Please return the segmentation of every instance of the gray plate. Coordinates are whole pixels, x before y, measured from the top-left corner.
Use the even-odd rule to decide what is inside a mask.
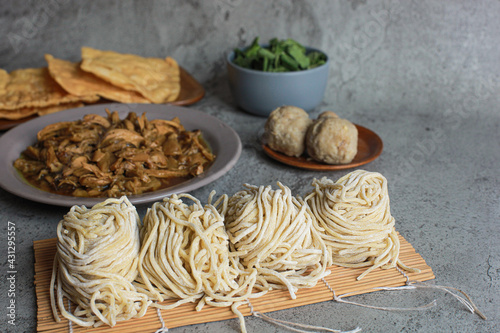
[[[52,123],[82,119],[84,115],[93,113],[106,116],[105,108],[111,111],[117,111],[122,119],[130,112],[135,112],[139,115],[145,112],[148,119],[165,119],[170,120],[175,117],[179,117],[180,121],[187,130],[200,129],[216,156],[214,164],[201,175],[182,183],[159,191],[129,196],[129,200],[134,204],[146,203],[160,200],[164,197],[174,193],[188,192],[209,184],[223,175],[235,165],[240,156],[242,147],[240,139],[236,132],[230,127],[216,118],[205,113],[188,108],[168,105],[142,104],[125,104],[114,103],[93,105],[52,114],[37,118],[20,125],[6,132],[0,139],[0,154],[2,158],[0,162],[0,187],[18,196],[31,200],[43,203],[61,206],[85,205],[89,207],[106,199],[104,198],[84,198],[59,195],[42,191],[27,183],[13,166],[13,162],[17,159],[26,147],[36,142],[36,135],[39,130]]]

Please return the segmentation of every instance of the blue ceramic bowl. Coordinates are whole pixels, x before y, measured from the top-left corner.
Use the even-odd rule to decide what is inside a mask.
[[[302,108],[309,112],[319,105],[323,99],[328,79],[329,69],[329,58],[327,57],[325,64],[312,69],[300,71],[275,73],[249,69],[241,67],[233,63],[235,55],[233,50],[227,57],[227,65],[229,84],[232,95],[236,104],[244,110],[255,115],[266,117],[276,108],[285,105],[291,105]],[[316,49],[306,47],[307,52],[317,51],[325,53]]]

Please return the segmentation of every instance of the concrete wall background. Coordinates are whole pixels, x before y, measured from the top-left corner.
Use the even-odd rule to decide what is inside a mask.
[[[65,0],[23,1],[2,1],[0,13],[0,67],[10,71],[18,68],[44,66],[44,53],[75,61],[80,60],[80,46],[88,46],[155,57],[172,56],[206,86],[210,94],[225,76],[224,55],[234,47],[247,45],[257,35],[263,42],[273,37],[291,37],[305,44],[323,49],[332,59],[330,81],[324,103],[347,113],[361,110],[411,108],[415,114],[430,107],[441,109],[461,107],[469,112],[473,105],[463,106],[466,95],[483,99],[485,95],[498,95],[500,67],[499,30],[500,1],[494,1],[341,1],[254,1],[232,0],[197,1],[97,1],[73,2]]]

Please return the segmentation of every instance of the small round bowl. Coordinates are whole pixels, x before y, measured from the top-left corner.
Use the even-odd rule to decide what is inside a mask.
[[[320,52],[326,55],[326,63],[313,69],[299,71],[287,72],[267,72],[249,69],[241,67],[233,63],[235,55],[233,50],[227,57],[227,65],[229,84],[232,95],[236,104],[244,110],[255,115],[266,117],[276,108],[285,105],[292,105],[303,109],[308,112],[312,110],[321,103],[323,99],[328,79],[329,69],[329,57],[322,51],[312,48],[306,47],[307,53],[314,51]]]

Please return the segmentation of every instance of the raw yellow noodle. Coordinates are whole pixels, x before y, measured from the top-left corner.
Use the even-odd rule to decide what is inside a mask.
[[[224,227],[224,214],[227,208],[227,195],[223,196],[212,205],[213,191],[206,205],[202,205],[199,200],[188,194],[172,195],[161,202],[157,202],[148,210],[144,219],[144,226],[141,232],[142,247],[139,258],[139,275],[136,286],[151,299],[157,301],[151,306],[163,309],[170,309],[187,302],[198,302],[196,309],[200,310],[206,304],[219,307],[231,306],[241,319],[236,307],[250,298],[261,296],[270,289],[265,279],[259,277],[256,269],[245,269],[239,265],[238,256],[229,252],[228,237]],[[159,304],[168,298],[178,300],[172,304]],[[182,199],[192,201],[191,205],[186,204]],[[241,328],[244,332],[244,323]]]
[[[246,189],[238,192],[229,199],[228,208],[226,215],[226,227],[231,245],[231,251],[238,254],[241,265],[247,268],[254,268],[275,288],[288,289],[292,298],[295,298],[295,293],[299,287],[313,287],[319,279],[330,273],[325,269],[328,265],[326,247],[319,234],[312,226],[313,218],[308,207],[302,199],[293,197],[289,188],[278,182],[279,189],[275,190],[270,187],[245,185]]]
[[[307,201],[315,217],[315,227],[321,234],[331,256],[330,260],[334,264],[346,267],[370,267],[359,276],[358,280],[364,277],[371,271],[379,267],[387,269],[399,266],[410,271],[414,271],[399,260],[399,253],[400,245],[395,228],[395,220],[391,215],[389,198],[386,178],[379,173],[357,170],[346,175],[335,182],[325,178],[313,180],[314,191],[308,196]]]
[[[146,313],[149,301],[145,295],[138,292],[132,283],[137,274],[138,255],[140,247],[139,238],[140,220],[135,208],[125,196],[119,199],[109,199],[88,209],[84,206],[73,206],[57,226],[57,251],[54,261],[50,291],[53,314],[56,320],[60,321],[57,310],[67,319],[81,326],[99,326],[103,324],[113,326],[119,321],[141,317]],[[73,312],[67,310],[64,303],[64,296],[77,305]]]

